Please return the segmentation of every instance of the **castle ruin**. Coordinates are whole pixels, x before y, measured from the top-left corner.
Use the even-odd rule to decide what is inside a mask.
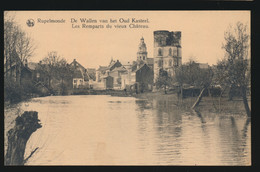
[[[175,73],[175,71],[182,63],[181,42],[181,32],[179,31],[171,32],[164,30],[160,30],[158,31],[154,31],[154,82],[156,81],[159,75],[159,70],[162,69],[168,72],[168,76],[169,75],[174,77]]]

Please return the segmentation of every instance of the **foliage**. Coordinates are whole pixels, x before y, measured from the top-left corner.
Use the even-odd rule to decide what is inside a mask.
[[[208,87],[211,83],[213,76],[213,72],[210,67],[206,68],[200,68],[198,62],[197,64],[194,60],[190,60],[190,61],[178,68],[177,69],[175,73],[175,78],[181,87],[182,86],[185,84],[199,88],[201,88]]]
[[[159,75],[155,83],[156,87],[159,88],[164,88],[165,94],[167,94],[167,87],[171,86],[172,84],[172,79],[168,74],[168,72],[162,69],[159,70]]]
[[[35,88],[32,82],[28,82],[21,84],[21,85],[16,82],[14,82],[6,80],[5,84],[4,85],[4,100],[6,101],[10,101],[10,103],[15,103],[28,98],[31,98],[31,95],[34,94],[40,94],[39,90],[36,89],[38,88]]]
[[[41,61],[39,65],[40,67],[39,69],[42,74],[48,78],[48,83],[45,84],[47,84],[49,89],[53,91],[60,92],[60,94],[65,94],[66,90],[67,90],[68,84],[65,83],[65,81],[69,81],[72,80],[72,68],[71,70],[69,65],[68,65],[66,60],[58,55],[57,52],[56,52],[52,51],[54,52],[49,52],[45,58]]]
[[[216,69],[215,74],[216,72],[216,76],[214,80],[217,83],[223,86],[232,87],[230,86],[242,87],[240,86],[246,87],[250,84],[250,80],[251,74],[249,66],[248,54],[249,48],[249,35],[247,32],[247,26],[239,22],[238,22],[236,26],[233,30],[229,29],[228,30],[225,34],[225,43],[224,43],[222,48],[224,49],[225,53],[225,58],[217,63]]]
[[[14,49],[23,63],[29,59],[33,54],[36,47],[35,44],[29,35],[21,29],[21,27],[13,20],[15,19],[9,16],[5,13],[4,24],[4,52],[5,62],[9,60],[12,60],[12,53]]]
[[[238,22],[234,28],[230,27],[225,33],[224,37],[225,41],[222,47],[225,52],[225,58],[221,61],[219,61],[217,67],[217,72],[216,70],[217,75],[216,79],[223,83],[223,85],[228,86],[230,89],[229,97],[231,101],[233,96],[232,92],[232,88],[239,88],[242,96],[246,111],[249,116],[251,115],[246,96],[247,89],[250,85],[250,77],[251,75],[248,56],[249,48],[249,35],[248,30],[246,25],[240,22]]]
[[[6,80],[4,86],[4,100],[7,101],[11,101],[9,102],[13,103],[21,101],[22,97],[22,88],[17,83],[9,81]]]
[[[11,17],[6,11],[4,14],[4,65],[5,69],[4,80],[4,97],[5,101],[9,101],[12,103],[18,102],[24,99],[29,97],[29,94],[36,90],[34,88],[29,82],[27,85],[21,85],[20,73],[21,69],[24,64],[33,54],[35,49],[35,45],[33,41],[29,35],[25,32],[22,29],[14,20],[14,17]],[[17,70],[13,70],[14,65]]]

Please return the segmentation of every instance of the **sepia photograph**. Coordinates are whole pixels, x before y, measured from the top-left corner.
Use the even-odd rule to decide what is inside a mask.
[[[57,10],[49,11],[45,10],[17,11],[4,11],[4,71],[4,166],[11,166],[116,166],[120,165],[137,166],[143,165],[192,166],[252,166],[251,145],[251,10],[245,10],[138,10],[120,10],[116,11],[88,10],[73,11]]]

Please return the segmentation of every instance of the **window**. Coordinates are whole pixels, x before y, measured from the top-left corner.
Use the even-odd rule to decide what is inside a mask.
[[[74,80],[75,85],[77,82],[77,80]]]
[[[175,57],[176,55],[177,57],[177,50],[175,48],[173,53]]]
[[[159,47],[158,52],[158,56],[162,56],[162,51]]]
[[[170,47],[169,52],[169,56],[172,56],[172,49]]]
[[[172,60],[170,58],[169,62],[169,66],[172,66]]]
[[[40,77],[40,73],[37,73],[36,76],[38,79]]]
[[[163,62],[160,60],[158,62],[158,67],[161,67]]]
[[[145,56],[143,56],[143,60],[145,60]]]

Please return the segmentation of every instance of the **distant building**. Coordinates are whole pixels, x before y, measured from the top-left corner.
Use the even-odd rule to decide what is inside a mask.
[[[87,68],[88,73],[91,79],[92,77],[93,81],[96,81],[96,69],[94,68]]]
[[[118,67],[114,68],[111,72],[110,70],[109,76],[113,77],[113,83],[114,81],[113,86],[115,89],[121,89],[121,75],[125,73],[127,73],[127,71],[125,67],[123,66]]]
[[[32,77],[35,82],[37,82],[39,80],[40,76],[40,72],[38,71],[39,69],[39,64],[34,62],[29,62],[27,65],[27,66],[32,72]]]
[[[103,80],[102,83],[104,84],[104,88],[107,89],[113,89],[114,87],[114,78],[111,76],[107,76],[101,79]]]
[[[151,68],[153,69],[154,62],[153,58],[148,58],[148,54],[146,45],[144,41],[144,40],[143,36],[140,40],[140,42],[138,48],[137,55],[137,59],[134,65],[139,65],[139,66],[145,63]]]
[[[142,61],[147,62],[147,53],[148,55],[146,45],[144,42],[144,38],[142,37],[140,41],[140,43],[138,47],[137,58],[137,62],[138,62]]]
[[[34,84],[33,79],[33,74],[34,74],[33,72],[28,66],[27,60],[26,59],[25,65],[22,66],[21,71],[21,85]]]
[[[122,89],[136,85],[137,89],[142,92],[146,90],[152,90],[153,82],[153,70],[145,63],[135,69],[133,68],[132,67],[130,71],[121,75],[121,87]]]
[[[56,83],[57,85],[56,79],[54,82],[54,79],[50,80],[49,79],[48,75],[45,73],[47,72],[42,69],[45,68],[46,68],[46,64],[42,64],[41,60],[39,63],[31,62],[29,62],[27,66],[30,70],[32,73],[32,81],[33,79],[34,86],[38,87],[38,86],[42,88],[46,87],[46,88],[50,89],[50,85],[51,83],[55,85]]]
[[[121,89],[124,89],[128,87],[134,88],[134,89],[142,92],[146,90],[150,90],[152,89],[153,81],[153,58],[148,58],[147,55],[147,50],[146,45],[144,41],[144,38],[142,37],[139,44],[137,54],[137,60],[132,63],[132,65],[128,64],[124,66],[126,70],[126,71],[121,74]]]
[[[109,65],[108,64],[109,71],[111,71],[117,67],[121,67],[122,65],[120,61],[118,60],[114,61],[112,58]]]
[[[164,30],[160,30],[158,31],[154,31],[154,81],[156,81],[159,75],[159,70],[162,69],[167,71],[170,76],[174,76],[175,74],[175,69],[181,65],[182,63],[181,42],[181,31],[171,32]]]
[[[96,71],[96,82],[101,82],[101,78],[104,76],[106,76],[109,70],[110,69],[106,66],[99,66],[99,67]]]
[[[4,66],[4,70],[5,82],[8,81],[12,82],[18,85],[28,86],[33,84],[33,72],[28,66],[27,60],[24,61],[24,63],[22,62],[17,53],[14,49],[11,55],[13,55],[5,62]]]
[[[88,83],[84,80],[84,76],[82,72],[79,70],[77,70],[73,72],[73,88],[82,88],[86,87]]]
[[[121,73],[124,73],[126,70],[123,66],[119,60],[114,61],[116,60],[111,59],[111,60],[108,66],[99,66],[99,67],[96,71],[96,81],[94,84],[94,89],[106,89],[108,88],[107,83],[110,83],[111,81],[112,80],[110,77],[112,77],[113,79],[113,81],[112,88],[119,89],[121,88]],[[111,83],[109,86],[109,88],[111,87]],[[109,77],[107,76],[111,76]]]
[[[73,88],[90,88],[92,83],[93,83],[93,79],[90,76],[86,68],[82,66],[79,62],[75,61],[77,60],[75,58],[72,63],[71,62],[70,66],[73,71]]]
[[[207,69],[211,66],[208,65],[208,63],[195,63],[198,64],[199,68],[202,69]]]
[[[120,60],[114,61],[112,58],[108,66],[99,66],[99,67],[96,71],[96,82],[100,82],[103,80],[101,79],[109,75],[111,71],[115,70],[114,69],[122,66],[121,62],[118,61]]]

